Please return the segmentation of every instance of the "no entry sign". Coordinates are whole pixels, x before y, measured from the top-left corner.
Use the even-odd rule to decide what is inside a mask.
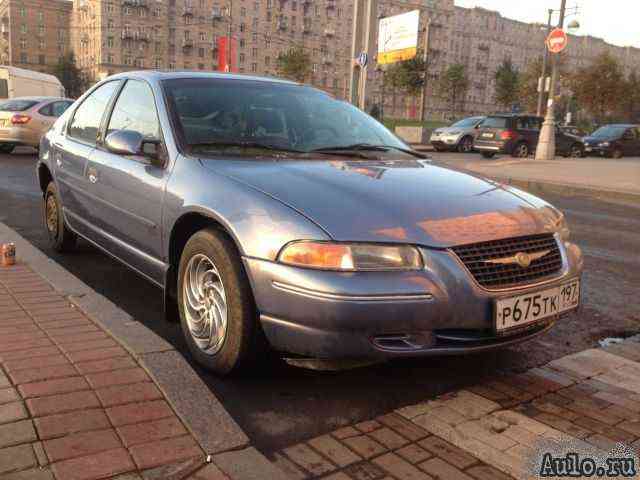
[[[559,53],[565,49],[568,43],[568,38],[566,33],[561,28],[557,28],[550,32],[546,42],[548,50],[552,53]]]

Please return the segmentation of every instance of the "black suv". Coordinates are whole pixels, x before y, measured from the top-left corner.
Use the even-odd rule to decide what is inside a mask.
[[[489,115],[480,125],[475,141],[474,148],[486,158],[491,158],[500,153],[509,154],[515,157],[525,158],[535,151],[538,143],[540,132],[544,119],[539,116],[516,114]],[[558,126],[556,133],[556,150],[558,154],[565,156],[582,157],[584,153],[584,146],[581,140],[574,136],[565,134]]]
[[[588,154],[593,153],[609,157],[620,158],[626,155],[631,156],[636,156],[640,155],[640,127],[636,125],[624,124],[613,124],[601,127],[589,136],[584,138],[585,149]]]

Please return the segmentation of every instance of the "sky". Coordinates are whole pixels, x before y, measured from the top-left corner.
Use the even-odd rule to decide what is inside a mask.
[[[571,17],[570,21],[575,18],[581,23],[581,29],[574,33],[580,35],[590,35],[601,38],[610,43],[621,46],[627,46],[631,45],[640,48],[640,29],[637,24],[640,17],[640,0],[567,0],[567,7],[579,6],[580,12],[576,17]],[[561,0],[455,0],[456,5],[464,7],[472,7],[477,6],[497,11],[506,17],[528,22],[536,22],[546,23],[548,8],[559,9]]]

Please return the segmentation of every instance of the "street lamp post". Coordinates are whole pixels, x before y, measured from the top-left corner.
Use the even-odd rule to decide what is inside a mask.
[[[536,160],[554,160],[556,151],[555,136],[556,125],[555,120],[555,95],[558,72],[558,54],[553,54],[552,59],[552,71],[546,115],[541,131],[535,157]],[[560,16],[558,28],[563,29],[566,10],[566,0],[561,0]]]
[[[549,53],[548,49],[545,42],[544,54],[543,59],[541,79],[539,83],[538,101],[537,108],[537,115],[541,116],[543,112],[543,104],[545,91],[546,81],[547,68]],[[552,18],[554,11],[553,9],[549,9],[548,14],[548,20],[546,33],[548,37],[551,30],[551,26]]]

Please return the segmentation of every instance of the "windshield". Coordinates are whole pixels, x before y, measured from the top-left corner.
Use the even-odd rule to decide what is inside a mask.
[[[488,117],[481,123],[480,127],[485,128],[507,128],[507,118],[503,117]]]
[[[625,127],[607,126],[603,126],[594,132],[591,136],[596,137],[604,138],[605,137],[609,138],[613,137],[613,138],[622,136],[626,129]]]
[[[0,103],[0,111],[6,111],[13,112],[24,111],[34,106],[39,102],[31,100],[9,100]]]
[[[217,146],[237,146],[258,147],[262,145],[272,148],[305,153],[320,149],[327,149],[359,145],[387,146],[395,148],[409,148],[374,119],[346,102],[334,99],[325,93],[311,87],[250,80],[207,79],[176,79],[163,82],[168,102],[179,124],[180,133],[184,142],[189,149],[215,150]]]
[[[472,118],[467,118],[459,121],[451,125],[451,127],[459,127],[461,128],[472,127],[476,125],[479,122],[480,118],[476,117],[470,117]]]

